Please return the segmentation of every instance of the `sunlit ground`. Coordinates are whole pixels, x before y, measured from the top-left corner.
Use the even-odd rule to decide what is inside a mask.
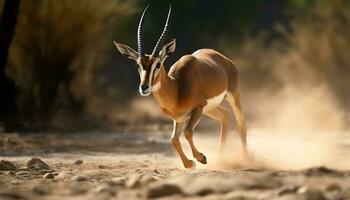
[[[169,140],[172,131],[158,131],[146,133],[138,132],[87,133],[65,134],[30,134],[26,135],[6,134],[2,136],[2,149],[0,160],[8,160],[15,164],[17,169],[10,173],[6,171],[0,171],[0,178],[1,182],[0,195],[15,195],[29,199],[55,199],[63,197],[81,199],[98,199],[103,195],[109,198],[126,199],[144,199],[145,195],[150,195],[151,188],[164,184],[175,183],[182,191],[174,196],[170,193],[164,194],[170,199],[175,198],[195,197],[194,191],[199,188],[213,188],[215,194],[207,194],[210,198],[215,199],[227,196],[239,194],[250,198],[267,195],[265,199],[271,199],[278,196],[278,191],[283,189],[284,185],[293,185],[301,190],[300,194],[295,192],[289,195],[302,195],[317,183],[321,189],[336,183],[344,187],[348,187],[347,183],[350,158],[348,154],[350,141],[347,137],[347,131],[333,133],[325,132],[289,131],[248,128],[248,141],[250,153],[253,157],[252,161],[248,161],[241,156],[239,139],[233,129],[229,134],[226,154],[223,159],[218,155],[219,135],[218,130],[200,130],[195,132],[195,143],[198,149],[207,156],[208,164],[204,165],[197,162],[197,167],[193,170],[185,170],[179,158],[173,149]],[[50,166],[50,170],[31,170],[26,167],[26,162],[33,157],[39,157]],[[181,139],[185,151],[189,158],[193,159],[186,140]],[[326,167],[332,169],[345,170],[341,176],[337,176],[338,172],[328,171],[320,167]],[[44,179],[45,173],[54,173],[54,179]],[[348,194],[340,193],[326,193],[327,196]],[[134,180],[142,182],[137,186],[132,186]],[[83,160],[82,164],[73,164],[78,160]],[[187,187],[189,183],[187,179],[191,179],[191,186]],[[109,192],[101,190],[106,186]],[[221,187],[229,188],[223,192]],[[82,177],[84,181],[76,181]],[[265,188],[257,190],[253,188]],[[162,189],[168,192],[172,190]]]

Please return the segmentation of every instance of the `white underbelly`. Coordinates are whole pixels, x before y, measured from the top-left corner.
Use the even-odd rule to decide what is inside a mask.
[[[203,109],[203,113],[209,112],[210,111],[214,109],[220,105],[225,97],[227,91],[226,90],[224,91],[218,95],[211,98],[207,99],[207,103],[205,107]]]

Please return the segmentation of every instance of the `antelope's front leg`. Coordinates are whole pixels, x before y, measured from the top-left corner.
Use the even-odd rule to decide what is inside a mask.
[[[193,132],[196,126],[201,118],[203,111],[202,113],[202,108],[197,108],[192,111],[191,116],[186,127],[184,132],[185,134],[185,136],[190,145],[193,155],[196,159],[199,162],[203,164],[207,164],[207,160],[204,154],[200,153],[196,148],[193,142]]]
[[[195,162],[191,160],[188,159],[182,149],[181,144],[179,140],[179,136],[180,136],[182,131],[183,131],[184,122],[176,122],[174,119],[174,123],[173,134],[171,139],[173,146],[179,155],[182,161],[185,168],[194,168],[195,166]]]

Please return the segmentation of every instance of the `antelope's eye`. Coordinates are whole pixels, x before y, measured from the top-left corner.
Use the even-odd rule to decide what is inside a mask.
[[[156,66],[156,68],[160,68],[160,63],[158,62]]]

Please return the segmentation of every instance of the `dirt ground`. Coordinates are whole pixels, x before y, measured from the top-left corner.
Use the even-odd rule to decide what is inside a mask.
[[[31,199],[35,200],[46,199],[82,199],[86,200],[99,199],[208,199],[216,200],[221,199],[312,199],[316,200],[329,199],[350,199],[350,158],[348,154],[350,145],[350,141],[346,132],[332,134],[322,133],[302,134],[254,129],[249,131],[248,139],[250,151],[255,160],[251,162],[245,162],[240,156],[240,145],[237,137],[229,137],[228,149],[225,158],[219,158],[217,154],[219,136],[217,131],[197,131],[194,138],[199,150],[207,156],[208,164],[204,165],[197,162],[197,169],[185,170],[169,142],[170,131],[161,131],[145,133],[137,132],[131,132],[55,134],[0,134],[0,172],[0,199]],[[189,158],[193,159],[186,141],[181,141]]]

